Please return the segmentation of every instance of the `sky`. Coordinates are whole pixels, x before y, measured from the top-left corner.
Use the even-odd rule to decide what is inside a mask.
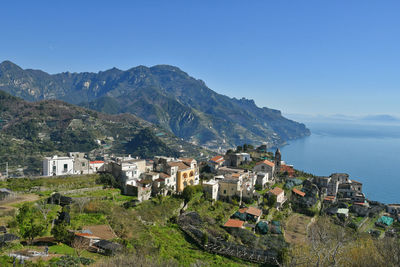
[[[197,1],[181,0],[155,1],[149,0],[135,1],[4,1],[0,6],[0,61],[10,60],[23,68],[40,69],[50,73],[69,72],[96,72],[114,67],[124,70],[140,65],[151,66],[159,64],[168,64],[177,66],[195,78],[203,80],[213,91],[233,97],[254,99],[258,105],[278,109],[285,114],[344,114],[348,115],[385,114],[400,116],[400,88],[399,84],[400,64],[400,1],[339,0],[331,1],[312,0],[294,1],[239,1],[207,0]]]

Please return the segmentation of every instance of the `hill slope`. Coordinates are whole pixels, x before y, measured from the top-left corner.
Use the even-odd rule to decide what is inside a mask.
[[[129,114],[115,115],[107,115],[70,104],[57,100],[48,100],[31,103],[10,95],[0,90],[0,163],[7,162],[13,167],[26,168],[26,173],[36,174],[41,171],[41,161],[43,156],[48,156],[57,153],[63,153],[75,151],[89,152],[93,159],[105,153],[126,154],[148,158],[156,155],[185,156],[199,157],[201,153],[208,153],[205,150],[182,141],[171,133]],[[145,139],[146,143],[138,146],[136,141]]]
[[[88,108],[112,114],[123,113],[130,113],[171,131],[178,136],[192,142],[214,148],[221,146],[226,148],[245,143],[259,144],[265,142],[277,145],[291,139],[309,135],[309,131],[304,125],[285,118],[281,114],[278,110],[257,107],[252,100],[230,98],[215,92],[207,87],[203,81],[194,79],[178,68],[167,65],[159,65],[149,68],[144,66],[140,66],[124,71],[114,68],[100,73],[63,73],[51,75],[39,70],[24,70],[11,62],[5,60],[0,66],[0,89],[30,101],[49,99],[59,99],[74,104],[79,104]]]

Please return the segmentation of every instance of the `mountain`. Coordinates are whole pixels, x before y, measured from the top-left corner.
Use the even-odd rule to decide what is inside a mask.
[[[39,70],[23,69],[9,61],[4,61],[0,66],[0,89],[29,101],[34,101],[46,99],[58,99],[99,111],[112,114],[131,113],[145,120],[158,125],[180,137],[192,143],[214,148],[220,147],[227,148],[245,143],[259,144],[267,142],[273,145],[281,144],[288,140],[305,136],[311,134],[305,125],[288,119],[282,116],[280,111],[267,108],[257,107],[253,100],[231,98],[217,93],[207,87],[203,81],[195,79],[176,67],[165,65],[159,65],[152,67],[139,66],[125,71],[114,68],[103,72],[93,73],[63,73],[51,75]]]
[[[80,107],[57,100],[45,100],[37,102],[28,102],[0,91],[0,163],[9,162],[10,166],[25,169],[25,174],[38,174],[41,170],[41,161],[43,157],[77,151],[89,153],[93,160],[105,154],[128,154],[148,158],[158,155],[181,156],[189,156],[198,158],[203,154],[207,155],[208,151],[183,141],[171,133],[160,128],[131,114],[109,115]],[[137,142],[144,139],[146,142]]]

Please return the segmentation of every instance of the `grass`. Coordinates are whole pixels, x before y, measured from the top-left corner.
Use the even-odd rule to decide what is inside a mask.
[[[8,188],[13,191],[28,191],[33,188],[37,188],[42,187],[49,191],[49,189],[61,191],[64,190],[76,189],[81,188],[97,186],[95,182],[98,176],[96,173],[91,175],[84,175],[63,177],[59,177],[39,178],[35,179],[27,178],[11,178],[0,182],[0,187]]]
[[[87,225],[96,225],[109,224],[105,215],[100,213],[76,213],[71,215],[71,228],[74,229],[79,229]]]
[[[189,266],[193,265],[200,266],[250,266],[249,263],[245,263],[237,259],[232,259],[205,252],[201,250],[195,245],[189,242],[186,239],[185,235],[179,229],[177,225],[173,224],[170,224],[166,226],[154,226],[149,229],[155,244],[159,251],[160,256],[166,259],[174,259],[184,266]]]

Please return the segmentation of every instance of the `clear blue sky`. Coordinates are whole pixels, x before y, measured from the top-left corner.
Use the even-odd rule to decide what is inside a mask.
[[[285,113],[320,114],[400,114],[400,1],[357,0],[315,1],[214,1],[172,1],[52,1],[2,1],[0,12],[0,61],[10,60],[24,68],[41,69],[50,73],[69,71],[73,72],[106,70],[112,67],[127,69],[139,65],[171,64],[179,67],[196,78],[204,80],[211,89],[230,96],[252,98],[259,105],[280,109]]]

